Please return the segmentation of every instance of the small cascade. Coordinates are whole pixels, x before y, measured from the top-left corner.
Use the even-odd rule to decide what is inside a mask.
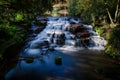
[[[24,50],[23,54],[29,55],[33,55],[33,53],[36,57],[38,53],[39,54],[43,52],[43,50],[47,50],[51,47],[57,49],[69,50],[73,50],[73,49],[75,50],[84,49],[88,48],[86,49],[96,49],[103,50],[105,45],[107,44],[106,40],[103,39],[105,38],[100,37],[93,29],[91,25],[87,25],[82,23],[82,22],[79,18],[75,19],[70,17],[49,17],[48,16],[47,21],[45,28],[37,34],[37,35],[33,40],[29,42],[29,46]],[[38,28],[37,26],[35,29],[34,23],[32,27],[34,31]],[[42,19],[36,18],[39,20],[41,20]]]

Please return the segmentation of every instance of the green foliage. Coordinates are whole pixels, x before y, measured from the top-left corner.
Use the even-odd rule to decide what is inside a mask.
[[[18,21],[23,21],[23,17],[24,18],[23,14],[19,12],[20,13],[16,13],[16,15],[15,20]]]
[[[52,7],[53,3],[52,5],[52,0],[26,0],[28,1],[24,0],[6,0],[8,1],[1,0],[0,3],[0,7],[1,5],[0,9],[0,13],[3,13],[1,14],[0,15],[1,18],[0,19],[2,19],[2,17],[7,19],[8,21],[9,19],[13,21],[15,18],[15,21],[22,21],[24,16],[24,18],[28,17],[28,19],[31,18],[33,18],[33,16],[41,15],[45,13],[47,11],[52,11]]]
[[[111,56],[116,56],[120,55],[120,50],[119,52],[120,48],[120,36],[119,31],[120,33],[120,28],[118,27],[117,27],[113,29],[108,33],[110,34],[107,34],[108,46],[107,44],[105,52]]]
[[[0,17],[0,30],[1,34],[3,34],[6,36],[2,36],[1,35],[2,39],[0,39],[0,41],[5,42],[4,40],[5,40],[9,39],[14,41],[17,42],[22,42],[23,40],[23,38],[25,34],[23,29],[19,27],[18,26],[25,23],[22,22],[27,22],[26,24],[30,22],[27,20],[30,20],[34,18],[36,16],[42,14],[46,11],[50,11],[52,8],[52,0],[26,0],[28,1],[24,0],[0,0],[0,14],[1,12]],[[27,1],[27,5],[26,3]]]
[[[116,48],[120,49],[120,44],[119,46],[120,42],[120,28],[119,27],[117,28],[112,29],[110,33],[109,34],[108,40],[108,44],[110,44],[115,48]]]
[[[21,28],[17,26],[13,25],[6,24],[2,24],[1,26],[0,24],[0,31],[2,35],[2,32],[4,32],[3,35],[4,40],[5,39],[7,38],[8,39],[13,41],[14,42],[23,42],[24,40],[25,32],[26,31]],[[4,35],[8,35],[6,36],[4,36]],[[2,36],[1,36],[1,37],[2,37]]]
[[[95,27],[95,31],[100,35],[102,35],[104,31],[103,27]]]
[[[78,13],[77,8],[77,0],[73,0],[73,2],[72,0],[69,6],[69,10],[68,8],[70,15],[72,15],[73,16],[77,14]]]
[[[16,54],[18,52],[14,52],[17,50],[16,49],[14,46],[13,51],[13,52],[10,52],[8,56],[2,56],[6,54],[7,48],[14,44],[21,45],[21,47],[24,42],[25,35],[27,30],[25,29],[28,29],[28,24],[31,24],[31,20],[35,19],[35,17],[39,15],[39,16],[44,14],[47,11],[51,11],[52,9],[52,0],[0,0],[0,63],[2,60],[6,60],[6,57],[12,56],[10,55],[14,53]],[[2,66],[4,67],[2,68],[7,68],[9,67],[3,66],[3,63],[5,64],[8,64],[3,62],[2,64],[1,62],[0,68]],[[19,50],[20,49],[19,46],[16,46]],[[32,62],[32,60],[28,60],[28,62]],[[4,71],[0,73],[6,72],[6,70],[7,69]],[[10,57],[11,59],[14,57]],[[1,78],[1,73],[0,76]],[[4,75],[3,73],[2,75]],[[2,78],[1,80],[3,80]]]
[[[52,16],[58,16],[58,10],[60,10],[60,6],[59,8],[55,7],[57,8],[53,8],[52,14],[54,15]]]
[[[112,1],[106,0],[72,0],[69,6],[69,13],[74,16],[80,14],[79,17],[81,17],[85,20],[89,21],[93,21],[94,22],[99,19],[100,16],[106,17],[106,19],[108,19],[108,15],[106,10],[106,6],[108,8],[110,12],[112,17],[114,18],[114,16],[115,18],[114,13],[116,9],[117,0],[110,0]]]
[[[1,24],[0,27],[0,48],[1,46],[0,51],[0,62],[3,58],[4,53],[9,46],[15,43],[17,43],[19,46],[19,44],[23,44],[24,42],[25,34],[26,34],[25,30],[17,26],[13,25],[5,24]]]
[[[72,0],[69,6],[69,13],[74,16],[76,16],[77,14],[77,16],[82,18],[87,21],[92,21],[93,23],[93,25],[97,23],[99,25],[105,25],[102,23],[106,21],[108,22],[110,21],[108,13],[106,10],[106,7],[109,11],[110,15],[114,21],[115,15],[116,7],[118,0]],[[113,29],[112,28],[110,32],[106,30],[106,33],[104,27],[95,27],[96,33],[97,31],[100,35],[104,36],[103,32],[104,34],[105,32],[108,42],[108,46],[107,44],[105,52],[111,56],[115,56],[120,55],[120,36],[119,31],[120,33],[120,28],[118,27]],[[78,15],[79,13],[79,16]]]
[[[115,57],[120,56],[120,54],[117,49],[111,46],[112,45],[107,45],[109,46],[106,46],[105,51],[105,53],[112,57]]]

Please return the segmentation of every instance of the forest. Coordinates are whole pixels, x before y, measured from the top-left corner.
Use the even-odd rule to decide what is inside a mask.
[[[89,0],[85,1],[83,0],[79,0],[77,1],[75,0],[71,2],[69,8],[70,14],[74,16],[77,16],[82,18],[86,21],[93,25],[95,30],[108,41],[108,46],[107,44],[105,52],[111,56],[115,57],[116,56],[120,54],[119,51],[119,44],[120,38],[119,34],[120,18],[120,1],[118,0],[110,0],[112,1],[106,0],[98,0],[100,1],[94,0]]]
[[[120,65],[120,0],[0,0],[0,80],[4,80],[4,76],[8,70],[9,70],[14,66],[16,65],[17,61],[17,60],[14,61],[19,54],[22,48],[25,44],[26,43],[25,41],[27,37],[31,32],[30,30],[29,30],[32,24],[30,23],[34,20],[36,20],[36,17],[39,16],[52,16],[55,12],[56,11],[53,6],[54,5],[59,3],[64,4],[64,2],[67,6],[67,8],[65,8],[68,12],[69,14],[66,16],[76,17],[81,19],[88,24],[92,25],[94,30],[101,36],[105,38],[107,42],[107,44],[105,47],[104,54],[108,56],[112,59],[113,59],[117,60],[117,64]],[[63,6],[60,8],[62,9],[65,7]],[[62,15],[65,16],[67,15]]]

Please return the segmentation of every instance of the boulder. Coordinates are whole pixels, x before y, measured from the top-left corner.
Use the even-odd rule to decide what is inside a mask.
[[[85,45],[89,45],[90,41],[91,40],[87,37],[83,38],[80,38],[80,39]]]
[[[87,31],[83,31],[85,32],[79,32],[75,35],[79,38],[89,37],[90,35],[91,34]]]
[[[30,46],[31,50],[32,49],[38,48],[49,47],[49,42],[48,41],[44,41],[36,40],[32,42]]]
[[[35,31],[36,34],[40,33],[45,27],[46,26],[39,26]]]
[[[72,24],[69,31],[74,34],[79,33],[77,32],[82,32],[88,29],[84,28],[82,24],[76,23],[78,24]]]
[[[64,45],[65,41],[65,39],[54,39],[54,43],[60,45]]]

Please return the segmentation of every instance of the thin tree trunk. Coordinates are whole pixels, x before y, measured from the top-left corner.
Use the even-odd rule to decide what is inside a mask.
[[[108,15],[110,19],[111,24],[114,24],[113,20],[109,11],[108,8],[106,8]]]
[[[117,20],[119,9],[119,2],[120,0],[118,0],[116,8],[115,17],[115,23]]]

